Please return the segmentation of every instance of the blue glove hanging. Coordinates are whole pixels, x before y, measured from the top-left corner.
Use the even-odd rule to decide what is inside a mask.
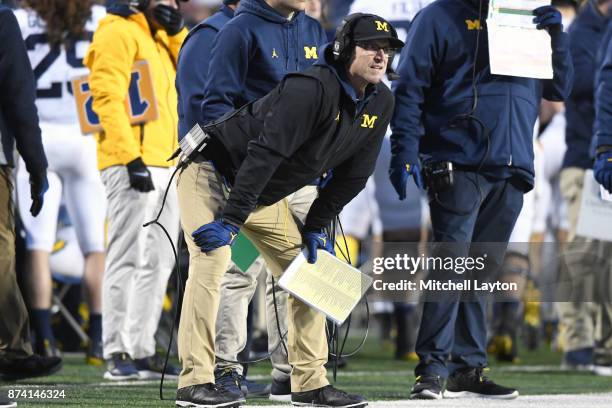
[[[597,182],[603,186],[606,190],[612,194],[612,150],[601,153],[598,155],[594,165],[594,175]]]
[[[423,182],[420,167],[418,163],[408,163],[402,156],[392,156],[389,172],[389,177],[392,184],[398,194],[400,200],[404,200],[406,197],[406,187],[409,176],[413,177],[415,183],[419,189],[423,189]]]
[[[201,251],[207,253],[226,245],[232,245],[239,232],[240,228],[221,219],[219,219],[200,227],[191,234],[197,246],[200,247]]]
[[[324,231],[320,230],[321,231],[311,231],[303,232],[302,236],[303,244],[306,248],[307,252],[307,260],[310,264],[314,264],[317,259],[317,249],[322,249],[335,256],[335,252],[333,242]]]
[[[533,15],[536,16],[532,21],[537,25],[536,27],[538,30],[547,29],[550,35],[553,36],[557,35],[563,32],[562,16],[558,9],[552,6],[548,5],[537,8],[533,11]]]

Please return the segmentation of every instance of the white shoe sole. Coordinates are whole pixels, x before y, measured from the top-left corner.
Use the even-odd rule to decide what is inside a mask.
[[[505,400],[514,399],[519,396],[519,392],[515,390],[512,394],[496,395],[490,395],[482,394],[466,391],[453,392],[446,390],[443,395],[445,399],[475,398],[480,399],[490,399]]]
[[[137,375],[137,373],[131,375],[127,375],[119,376],[111,374],[109,371],[106,371],[103,376],[104,379],[116,381],[131,380],[136,380],[140,378],[138,373]]]
[[[607,377],[612,376],[612,367],[610,366],[599,366],[595,365],[592,370],[595,375]]]
[[[299,406],[320,407],[332,407],[329,405],[315,404],[309,403],[295,402],[291,401],[292,405],[295,406]],[[364,407],[368,405],[368,403],[366,402],[361,402],[359,403],[346,405],[338,406],[334,406],[334,408],[343,408],[360,407]]]
[[[218,404],[197,404],[190,402],[186,401],[176,400],[175,402],[177,406],[182,407],[208,408],[231,408],[238,407],[246,403],[246,400],[241,400],[224,403]]]
[[[269,400],[279,402],[291,402],[291,394],[279,395],[270,394],[269,396]]]
[[[409,395],[411,399],[432,400],[437,400],[442,399],[442,393],[437,393],[437,394],[429,390],[424,390],[417,393]]]
[[[158,372],[147,370],[139,370],[138,373],[138,378],[143,379],[160,379],[162,376],[162,374]],[[166,373],[164,376],[165,379],[178,379],[178,375],[173,375]]]

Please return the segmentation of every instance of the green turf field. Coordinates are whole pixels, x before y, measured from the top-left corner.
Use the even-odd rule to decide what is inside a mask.
[[[5,393],[9,390],[64,390],[66,398],[54,400],[30,400],[18,398],[19,407],[42,406],[104,407],[109,406],[142,407],[174,407],[173,399],[176,388],[176,382],[168,382],[165,387],[165,396],[169,401],[159,401],[159,381],[141,381],[116,383],[102,379],[103,368],[85,365],[82,356],[66,356],[63,371],[53,376],[11,384],[3,383],[0,387]],[[612,392],[612,379],[597,377],[589,373],[577,373],[559,370],[561,355],[544,348],[534,352],[522,352],[520,364],[498,364],[491,361],[490,377],[503,384],[518,387],[522,395],[564,394]],[[362,393],[370,400],[404,400],[408,398],[409,391],[414,379],[412,371],[414,363],[395,361],[391,356],[391,352],[382,349],[375,339],[370,339],[362,352],[349,360],[347,368],[339,371],[337,385],[347,391]],[[250,368],[248,377],[263,381],[269,381],[270,365],[261,363]],[[260,405],[267,405],[268,401],[248,400],[249,404]]]

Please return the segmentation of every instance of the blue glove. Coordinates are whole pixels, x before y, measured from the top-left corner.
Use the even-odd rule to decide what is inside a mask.
[[[32,203],[31,205],[30,212],[33,217],[36,217],[40,212],[42,208],[44,201],[44,195],[49,187],[46,171],[42,171],[44,172],[30,174],[29,180]]]
[[[551,36],[557,35],[563,32],[562,16],[558,9],[552,6],[548,5],[537,8],[533,11],[533,15],[536,16],[532,21],[537,25],[536,27],[538,30],[547,29]]]
[[[603,152],[598,155],[594,165],[594,175],[597,182],[603,186],[608,192],[612,193],[612,150]]]
[[[419,164],[417,163],[413,164],[407,163],[399,156],[392,156],[389,172],[389,177],[392,184],[398,194],[400,200],[404,200],[406,197],[406,187],[409,176],[413,177],[415,183],[419,189],[423,189],[423,182]]]
[[[240,230],[238,227],[223,220],[224,219],[219,219],[200,227],[191,234],[197,246],[200,247],[201,251],[207,253],[226,245],[232,245]]]
[[[308,263],[313,264],[317,261],[317,249],[322,249],[335,256],[335,252],[332,240],[328,237],[326,233],[322,231],[313,231],[303,232],[302,237],[303,243],[307,250],[307,259]]]

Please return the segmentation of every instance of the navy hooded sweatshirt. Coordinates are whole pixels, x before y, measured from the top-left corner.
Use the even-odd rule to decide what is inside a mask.
[[[567,122],[566,135],[567,150],[564,158],[563,167],[577,167],[585,169],[592,167],[592,160],[590,152],[590,147],[595,119],[594,96],[594,77],[598,67],[597,54],[607,25],[608,17],[601,14],[597,8],[595,0],[591,0],[574,21],[569,29],[570,47],[575,73],[575,78],[572,93],[566,103],[566,118]]]
[[[223,6],[220,10],[197,25],[189,33],[182,45],[178,60],[177,68],[176,85],[178,97],[178,129],[179,140],[197,123],[204,123],[202,107],[204,100],[204,93],[212,46],[216,35],[221,29],[234,16],[234,11],[229,7]]]
[[[205,123],[219,118],[224,114],[265,95],[277,85],[286,74],[303,70],[311,66],[319,57],[317,48],[326,42],[325,33],[317,21],[301,12],[294,14],[290,20],[281,15],[262,0],[242,0],[233,19],[228,22],[216,36],[212,49],[205,89],[205,96],[202,108],[202,113]]]
[[[573,68],[567,44],[567,35],[563,33],[552,42],[554,78],[549,80],[493,75],[490,71],[488,49],[488,37],[485,19],[489,2],[485,0],[480,31],[474,22],[478,17],[478,0],[439,0],[424,8],[414,19],[401,55],[398,70],[401,77],[394,85],[396,105],[392,123],[392,153],[409,163],[418,163],[419,153],[425,161],[452,161],[456,166],[476,170],[483,159],[482,174],[504,179],[519,175],[526,191],[533,187],[533,130],[542,97],[557,102],[567,98],[572,87]],[[470,112],[474,103],[472,87],[472,72],[478,32],[480,43],[476,60],[476,82],[478,102],[474,115],[481,121],[484,127],[473,120],[459,120],[460,116]],[[490,145],[487,153],[487,132],[490,139]]]
[[[593,151],[598,150],[609,150],[612,145],[612,20],[608,24],[601,46],[599,60],[601,64],[596,76],[595,95],[596,106],[595,137],[593,141]]]
[[[12,10],[7,7],[0,5],[0,37],[2,41],[0,45],[0,166],[14,166],[13,154],[15,146],[22,157],[30,174],[43,173],[47,168],[47,161],[42,145],[38,114],[35,103],[36,91],[36,83],[17,20]]]

